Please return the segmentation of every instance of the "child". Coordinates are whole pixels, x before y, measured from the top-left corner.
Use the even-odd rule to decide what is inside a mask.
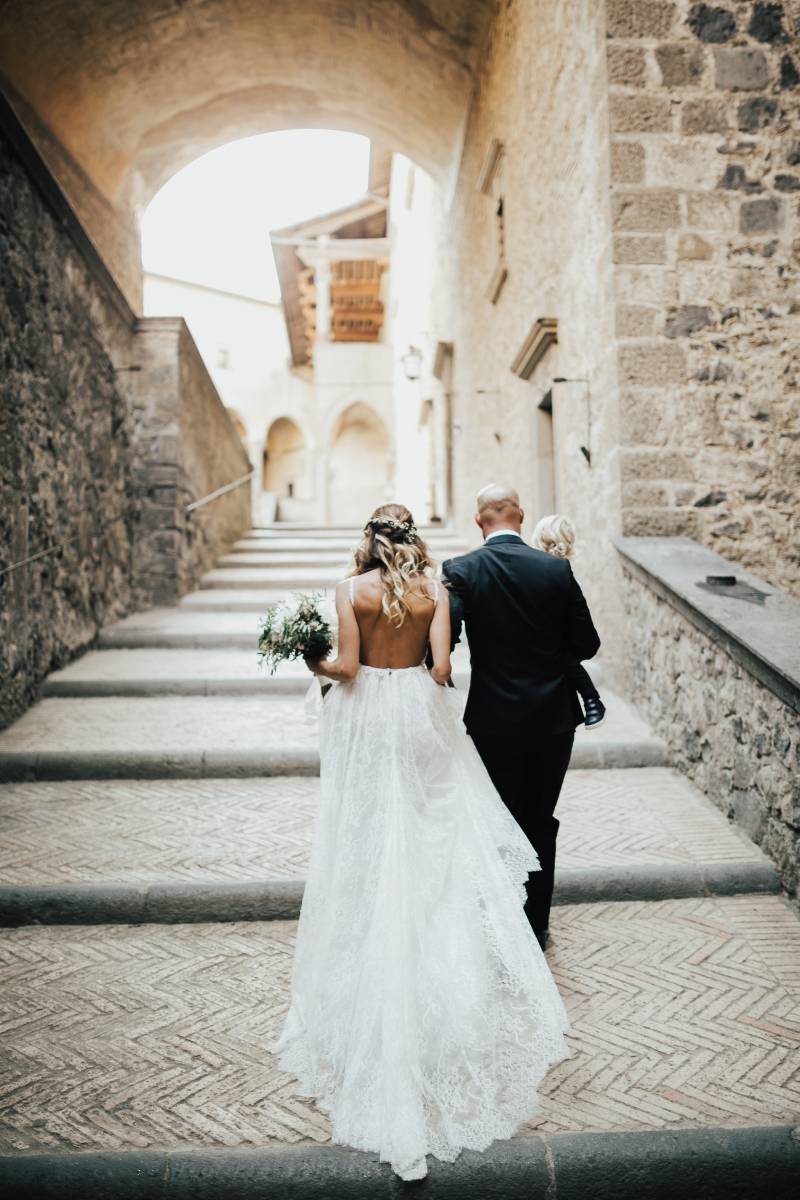
[[[563,515],[556,514],[544,517],[539,521],[533,533],[532,544],[535,548],[561,558],[570,558],[574,547],[575,531],[573,523]],[[565,674],[578,692],[583,702],[585,717],[584,725],[588,729],[596,729],[605,719],[605,707],[588,673],[578,660],[572,659],[565,662]]]

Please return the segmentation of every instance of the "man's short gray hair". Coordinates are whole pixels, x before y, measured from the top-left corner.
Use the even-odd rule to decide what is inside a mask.
[[[477,509],[479,513],[488,508],[499,510],[507,508],[520,508],[520,502],[518,492],[509,486],[497,484],[489,484],[480,490],[477,495]]]

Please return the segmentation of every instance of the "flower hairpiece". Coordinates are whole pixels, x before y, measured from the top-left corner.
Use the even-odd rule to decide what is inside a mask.
[[[402,533],[405,541],[412,541],[418,536],[418,532],[412,520],[401,522],[391,517],[386,516],[384,517],[371,517],[366,524],[365,529],[373,528],[371,529],[387,528]]]

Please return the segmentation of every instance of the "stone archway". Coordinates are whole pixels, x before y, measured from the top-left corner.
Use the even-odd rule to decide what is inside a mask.
[[[384,421],[372,408],[361,402],[355,402],[341,413],[332,430],[328,460],[328,479],[327,500],[328,520],[335,525],[361,525],[378,505],[386,501],[391,491],[392,461],[390,436]]]
[[[280,511],[282,502],[296,500],[303,490],[307,467],[305,438],[299,426],[291,417],[280,417],[273,421],[268,430],[264,448],[263,479],[263,491],[275,496]]]
[[[378,144],[409,155],[442,184],[450,184],[458,162],[477,55],[493,6],[490,0],[453,0],[448,4],[413,4],[397,0],[334,4],[327,0],[296,0],[290,6],[269,0],[183,0],[178,5],[156,0],[50,0],[48,4],[0,5],[0,74],[10,101],[38,144],[103,258],[136,310],[140,308],[141,281],[137,218],[157,190],[184,165],[217,146],[248,135],[298,127],[338,129],[365,134]]]

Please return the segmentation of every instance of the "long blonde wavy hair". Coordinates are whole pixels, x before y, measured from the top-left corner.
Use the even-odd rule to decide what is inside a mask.
[[[363,539],[355,551],[352,575],[356,576],[377,568],[381,570],[381,580],[383,589],[382,610],[399,629],[411,607],[407,596],[416,580],[432,576],[434,565],[425,543],[419,536],[410,510],[401,504],[390,503],[377,507],[365,526]]]

